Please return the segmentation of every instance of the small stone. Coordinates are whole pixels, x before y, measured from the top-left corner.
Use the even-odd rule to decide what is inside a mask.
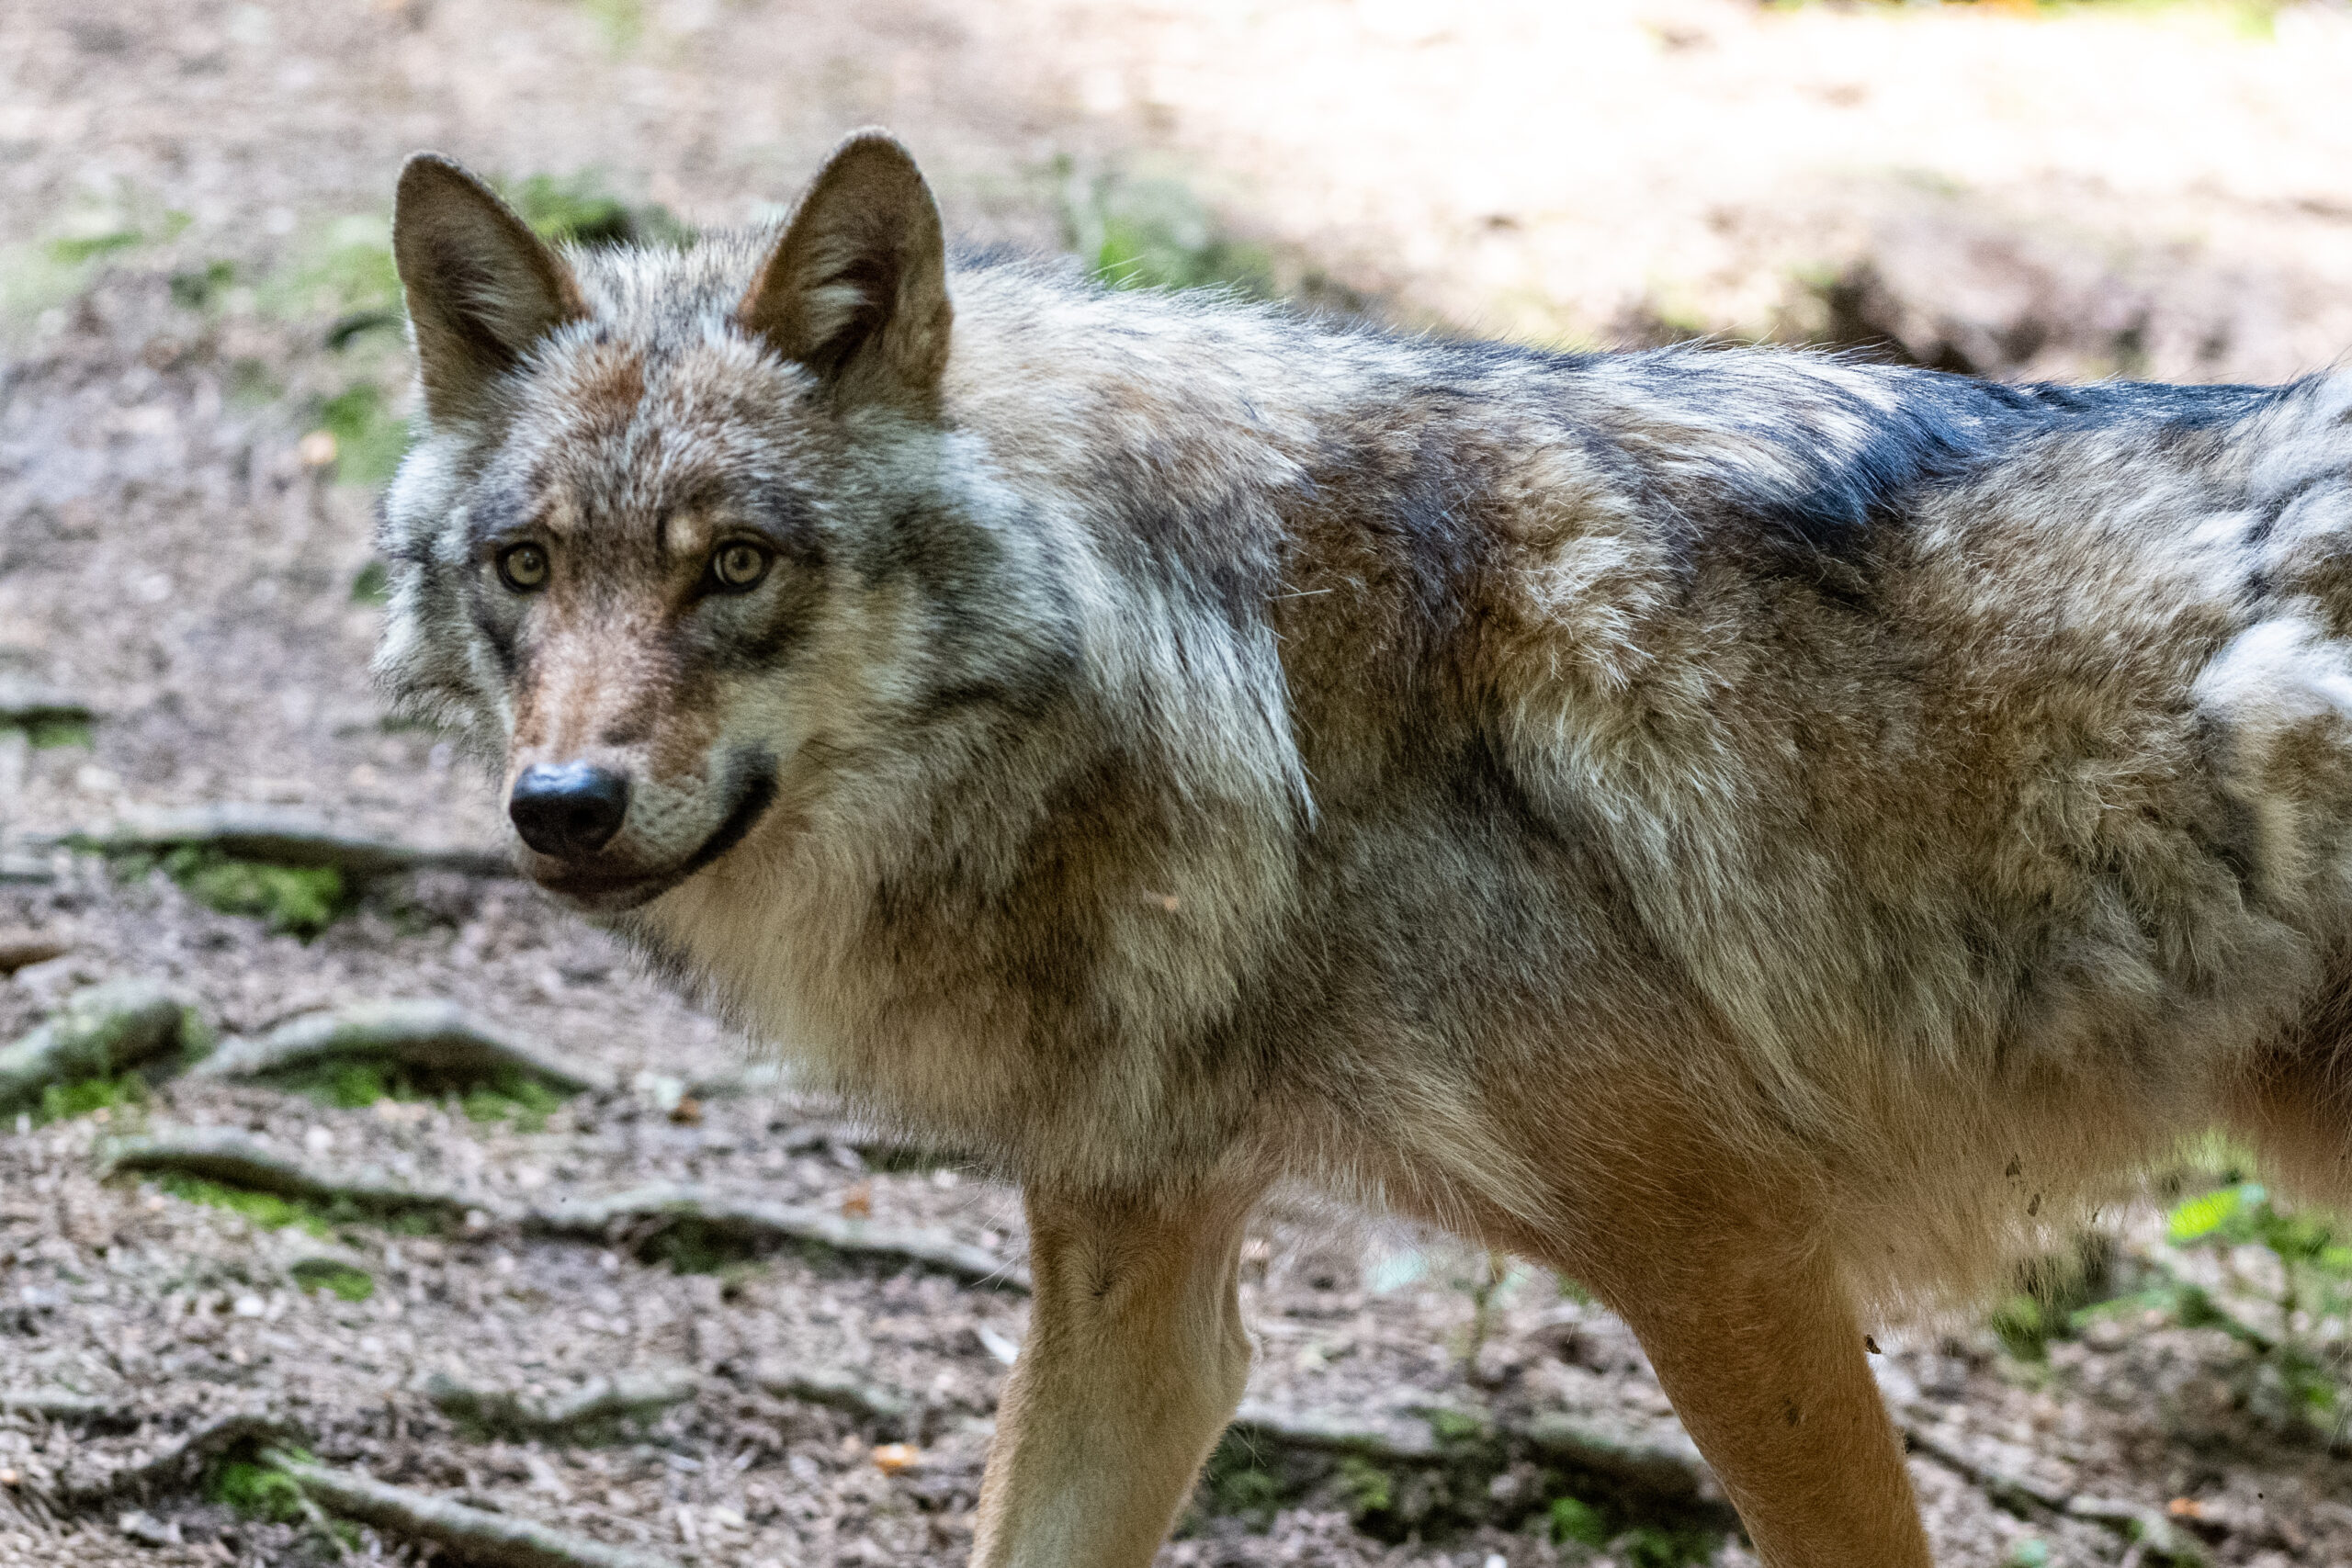
[[[304,466],[312,468],[323,468],[336,462],[339,448],[337,439],[332,432],[321,428],[306,434],[298,444],[298,456]]]
[[[118,1530],[127,1538],[143,1544],[161,1547],[183,1545],[180,1529],[176,1522],[166,1524],[141,1511],[133,1510],[121,1515],[118,1520]]]
[[[266,1311],[266,1302],[257,1295],[246,1294],[237,1297],[232,1309],[235,1315],[242,1318],[258,1318],[264,1316]]]
[[[922,1463],[922,1452],[912,1445],[902,1443],[889,1443],[876,1447],[872,1451],[872,1463],[886,1475],[895,1475]]]

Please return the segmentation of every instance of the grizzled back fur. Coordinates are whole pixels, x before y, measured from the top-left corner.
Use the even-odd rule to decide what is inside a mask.
[[[1577,355],[1342,329],[1216,296],[1107,292],[1059,265],[947,255],[913,164],[876,136],[849,142],[785,226],[671,249],[547,250],[450,165],[412,164],[400,224],[427,414],[386,507],[395,595],[379,671],[396,697],[459,726],[503,773],[592,763],[630,782],[627,820],[595,854],[522,861],[868,1110],[1065,1189],[1176,1191],[1240,1170],[1334,1183],[1609,1277],[1627,1225],[1738,1192],[1802,1212],[1855,1283],[1883,1301],[1974,1286],[2219,1115],[2337,1197],[2349,1127],[2340,1060],[2352,998],[2352,380],[2255,388],[2015,388],[1810,354],[1692,349]]]

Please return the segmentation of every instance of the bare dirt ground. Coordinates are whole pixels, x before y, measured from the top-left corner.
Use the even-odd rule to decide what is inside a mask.
[[[772,211],[842,129],[879,118],[911,139],[966,236],[1233,276],[1407,324],[1599,344],[1722,333],[1853,343],[1984,374],[2274,379],[2331,363],[2352,340],[2352,12],[2342,6],[1760,10],[1714,0],[1492,5],[674,0],[390,0],[334,6],[15,0],[0,16],[0,677],[66,689],[97,710],[86,735],[0,730],[0,934],[38,932],[70,949],[0,981],[0,1041],[21,1034],[86,982],[153,976],[232,1037],[354,998],[442,997],[598,1070],[611,1086],[549,1109],[491,1098],[307,1095],[179,1077],[125,1104],[0,1122],[0,1563],[145,1564],[431,1561],[436,1550],[399,1530],[333,1532],[222,1483],[251,1442],[180,1473],[141,1470],[227,1413],[278,1419],[323,1461],[684,1565],[960,1562],[995,1393],[1025,1325],[1019,1293],[822,1247],[741,1256],[658,1225],[549,1237],[512,1218],[534,1203],[673,1180],[947,1235],[1018,1266],[1018,1197],[957,1167],[865,1144],[744,1065],[747,1050],[514,881],[443,872],[388,879],[311,942],[206,907],[162,870],[26,846],[136,807],[260,801],[416,842],[496,845],[489,790],[436,736],[390,720],[367,686],[368,511],[405,404],[381,252],[391,175],[403,152],[436,145],[576,216],[603,193],[715,225]],[[1556,1280],[1302,1199],[1271,1206],[1249,1254],[1261,1441],[1224,1454],[1166,1562],[1201,1565],[1753,1562],[1711,1508],[1521,1438],[1544,1415],[1673,1458],[1678,1431],[1630,1337]],[[2033,1358],[1972,1325],[1883,1334],[1882,1378],[1915,1437],[1913,1469],[1944,1564],[2352,1563],[2352,1468],[2278,1384],[2287,1338],[2332,1351],[2345,1326],[2317,1301],[2281,1317],[2276,1257],[2172,1245],[2148,1210],[2118,1221],[2117,1306]],[[242,1128],[288,1157],[469,1194],[478,1221],[240,1210],[102,1165],[126,1131]],[[691,1397],[605,1427],[503,1436],[434,1403],[434,1373],[544,1401],[615,1373],[690,1376]],[[1310,1417],[1451,1436],[1433,1456],[1340,1453],[1292,1439]],[[806,1396],[812,1373],[847,1374],[904,1404],[861,1412]],[[82,1398],[80,1415],[7,1408],[32,1392]]]

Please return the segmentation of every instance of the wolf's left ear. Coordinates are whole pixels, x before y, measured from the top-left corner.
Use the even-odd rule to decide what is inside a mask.
[[[736,310],[741,325],[764,338],[784,357],[809,367],[845,403],[882,401],[923,416],[934,412],[947,355],[953,313],[946,288],[942,224],[932,194],[907,150],[887,132],[868,129],[843,141],[812,183]]]
[[[476,412],[493,378],[517,363],[535,341],[563,323],[589,314],[571,268],[483,184],[452,161],[421,152],[406,161],[399,179],[393,230],[394,254],[415,336],[428,414],[438,421]]]

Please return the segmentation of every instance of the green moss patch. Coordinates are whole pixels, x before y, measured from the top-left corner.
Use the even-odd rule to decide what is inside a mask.
[[[324,1291],[347,1303],[359,1303],[370,1299],[375,1292],[375,1280],[367,1271],[339,1261],[323,1258],[300,1260],[291,1266],[289,1273],[300,1287],[310,1292]]]
[[[49,1085],[43,1089],[35,1119],[38,1124],[69,1120],[102,1111],[143,1110],[148,1099],[148,1085],[138,1073],[125,1073],[118,1076],[94,1077],[68,1083]]]
[[[260,1228],[272,1231],[295,1226],[322,1240],[333,1235],[333,1228],[324,1212],[315,1205],[176,1173],[160,1173],[153,1179],[159,1189],[175,1197],[238,1213]]]
[[[227,1506],[243,1519],[282,1524],[302,1522],[311,1513],[300,1486],[285,1472],[248,1460],[232,1460],[217,1468],[206,1491],[209,1500]]]
[[[209,847],[183,846],[167,852],[159,863],[196,900],[221,913],[262,919],[274,931],[311,940],[348,909],[354,901],[341,869],[333,866],[296,867],[238,860]],[[144,874],[138,857],[130,857],[124,869],[131,874]]]
[[[49,750],[71,747],[87,749],[92,745],[92,725],[86,717],[39,716],[19,726],[36,750]]]

